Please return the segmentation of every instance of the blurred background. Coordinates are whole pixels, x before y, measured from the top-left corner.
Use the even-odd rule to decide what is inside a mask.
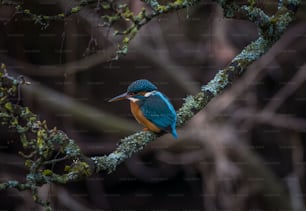
[[[305,210],[305,182],[306,82],[306,5],[303,1],[295,21],[283,36],[262,58],[251,65],[245,74],[220,96],[213,100],[186,125],[178,129],[179,139],[175,140],[169,135],[162,136],[125,162],[112,174],[97,174],[83,181],[62,185],[45,185],[40,190],[41,197],[49,200],[56,210],[242,210]],[[62,21],[54,21],[45,29],[28,18],[18,15],[12,7],[0,5],[0,62],[6,63],[9,74],[26,76],[31,85],[22,87],[21,104],[27,106],[43,120],[47,121],[49,128],[56,127],[66,133],[78,143],[85,155],[91,156],[108,154],[114,150],[120,138],[142,129],[130,114],[128,102],[107,103],[108,99],[123,92],[132,81],[143,78],[153,81],[169,98],[176,109],[180,108],[185,97],[199,92],[201,85],[211,80],[218,70],[223,68],[248,44],[257,38],[257,28],[248,21],[224,19],[221,8],[216,4],[204,2],[196,6],[157,17],[142,28],[131,43],[128,54],[115,61],[108,62],[114,56],[118,38],[113,36],[114,28],[104,27],[100,9],[88,7]],[[5,127],[0,126],[0,177],[2,182],[11,179],[24,180],[26,173],[23,159],[17,154],[21,147],[18,136]],[[37,210],[42,209],[33,203],[31,193],[14,190],[0,191],[0,210]],[[71,0],[51,1],[30,1],[25,6],[35,13],[50,15],[64,11],[73,6]],[[261,7],[270,14],[276,11],[278,1],[260,1]],[[128,2],[131,9],[135,14],[145,5],[137,0]]]

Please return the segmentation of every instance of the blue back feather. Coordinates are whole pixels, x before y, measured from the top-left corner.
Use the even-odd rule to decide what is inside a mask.
[[[172,135],[176,138],[178,137],[176,131],[176,113],[172,105],[165,95],[164,97],[164,95],[160,92],[156,91],[154,93],[142,100],[138,103],[143,114],[146,118],[155,124],[155,125],[164,130],[172,133]]]

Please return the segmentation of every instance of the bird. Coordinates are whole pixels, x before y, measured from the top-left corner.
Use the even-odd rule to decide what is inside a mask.
[[[176,124],[177,118],[175,110],[173,106],[169,100],[164,94],[159,91],[156,85],[146,79],[140,79],[131,83],[128,87],[126,92],[110,99],[108,102],[112,102],[126,99],[130,101],[130,106],[131,112],[138,123],[144,126],[144,130],[148,130],[157,133],[166,132],[170,132],[175,139],[179,138],[176,131]]]

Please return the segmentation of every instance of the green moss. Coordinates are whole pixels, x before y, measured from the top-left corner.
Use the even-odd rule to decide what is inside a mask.
[[[166,6],[162,5],[159,5],[156,9],[159,13],[164,13],[162,12],[166,11]]]
[[[22,133],[19,135],[20,139],[20,140],[22,144],[23,148],[25,148],[25,150],[28,146],[28,142],[27,137],[25,133]]]
[[[25,9],[24,12],[26,14],[31,14],[30,10],[29,9]]]
[[[125,37],[122,42],[124,43],[122,44],[128,44],[130,40],[130,38],[129,37]]]
[[[76,6],[76,7],[71,8],[71,13],[76,13],[80,11],[81,9],[81,7],[80,6]]]
[[[33,165],[33,161],[29,160],[25,160],[25,165],[28,169],[29,168]]]
[[[113,25],[116,21],[120,20],[120,16],[116,15],[104,15],[100,17],[102,18],[101,19],[104,21],[104,25],[102,26],[109,26]]]
[[[46,169],[42,171],[42,174],[46,176],[51,176],[53,173],[53,171],[49,169]]]
[[[102,2],[101,5],[102,8],[106,10],[110,9],[111,7],[109,3],[107,2]]]
[[[70,166],[69,172],[68,174],[70,178],[74,179],[81,176],[83,177],[90,176],[92,173],[89,165],[87,163],[79,160],[75,160],[72,166]]]
[[[12,112],[13,111],[13,107],[11,103],[10,102],[6,102],[8,103],[5,103],[4,107],[9,111]]]
[[[71,167],[67,165],[64,167],[64,171],[66,172],[70,172],[71,171]]]
[[[37,135],[37,146],[39,151],[42,152],[42,150],[45,146],[46,132],[45,130],[38,130]]]

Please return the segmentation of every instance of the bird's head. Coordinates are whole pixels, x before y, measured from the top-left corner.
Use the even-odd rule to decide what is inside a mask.
[[[145,99],[146,96],[147,98],[147,94],[153,91],[156,91],[157,89],[157,88],[154,84],[149,81],[145,79],[141,79],[133,82],[129,85],[126,92],[115,97],[109,100],[108,102],[112,102],[122,100],[127,99],[134,102]]]

